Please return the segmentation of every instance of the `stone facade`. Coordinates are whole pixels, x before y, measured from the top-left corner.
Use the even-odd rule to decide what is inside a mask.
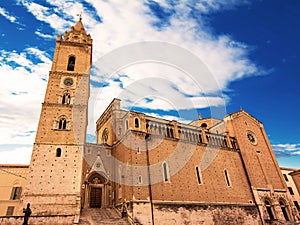
[[[131,223],[150,224],[280,224],[297,220],[292,211],[285,182],[279,168],[262,123],[243,110],[228,115],[223,119],[201,118],[188,124],[156,118],[138,112],[123,110],[119,99],[114,99],[97,121],[96,126],[97,144],[86,143],[87,109],[89,94],[89,76],[92,63],[92,39],[86,32],[80,19],[77,24],[62,36],[58,36],[47,88],[41,113],[27,178],[27,184],[21,199],[21,207],[31,202],[32,214],[31,220],[33,224],[67,224],[78,223],[82,209],[115,207],[127,215]],[[3,225],[8,220],[14,218],[2,218]]]

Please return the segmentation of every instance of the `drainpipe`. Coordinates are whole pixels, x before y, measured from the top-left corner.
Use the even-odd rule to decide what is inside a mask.
[[[147,133],[145,136],[146,148],[147,167],[148,177],[148,182],[149,196],[150,200],[151,212],[152,225],[154,225],[154,212],[153,207],[152,192],[151,181],[150,164],[149,155],[148,142],[151,138],[150,134]]]

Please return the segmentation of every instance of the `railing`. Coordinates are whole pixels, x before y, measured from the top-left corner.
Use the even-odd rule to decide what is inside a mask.
[[[216,134],[210,133],[209,134],[207,131],[206,136],[208,143],[208,145],[213,146],[219,147],[228,148],[229,146],[227,142],[227,137],[223,135]]]
[[[147,122],[146,120],[146,129],[148,133],[165,137],[173,138],[175,137],[174,132],[174,126],[171,124],[167,124],[154,121],[152,121],[148,120]]]
[[[228,138],[226,135],[217,134],[213,133],[205,132],[199,128],[193,128],[178,126],[176,127],[172,124],[167,124],[162,122],[147,120],[146,123],[146,129],[149,134],[156,136],[160,136],[164,138],[170,138],[182,140],[193,143],[198,144],[204,144],[209,146],[214,147],[224,148],[238,150],[238,145],[236,140],[233,136]],[[205,137],[202,136],[205,135]]]
[[[202,137],[200,129],[184,128],[183,129],[180,125],[178,128],[179,139],[187,140],[187,141],[195,143],[204,143],[203,137]]]

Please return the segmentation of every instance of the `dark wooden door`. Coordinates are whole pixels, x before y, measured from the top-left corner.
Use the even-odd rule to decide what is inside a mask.
[[[93,208],[99,208],[101,207],[102,193],[102,188],[99,188],[91,187],[90,196],[90,207]]]

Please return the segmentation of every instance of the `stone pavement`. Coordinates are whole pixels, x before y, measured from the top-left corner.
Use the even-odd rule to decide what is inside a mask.
[[[117,213],[115,209],[109,208],[103,208],[105,209],[99,208],[91,208],[87,209],[84,209],[81,214],[79,225],[130,225],[130,224],[127,219],[128,218],[121,218],[119,214]]]

